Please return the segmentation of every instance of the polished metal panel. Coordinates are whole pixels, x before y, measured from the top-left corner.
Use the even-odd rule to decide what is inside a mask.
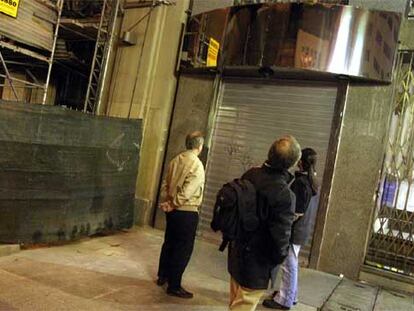
[[[216,10],[195,16],[191,19],[184,48],[188,57],[182,64],[183,67],[202,68],[208,67],[206,60],[210,37],[220,43],[219,69],[236,67],[253,68],[269,68],[268,74],[280,69],[287,69],[344,75],[370,81],[390,82],[401,21],[401,13],[374,11],[349,6],[322,4],[307,4],[279,3],[249,5]]]

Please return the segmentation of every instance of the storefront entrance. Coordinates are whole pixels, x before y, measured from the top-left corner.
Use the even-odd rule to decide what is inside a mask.
[[[291,134],[297,138],[302,147],[312,147],[319,153],[318,174],[319,183],[322,183],[326,157],[331,130],[331,126],[337,94],[337,88],[335,84],[325,84],[296,81],[289,82],[283,81],[266,82],[255,80],[225,79],[221,86],[220,91],[207,166],[205,196],[201,211],[200,235],[209,240],[219,240],[220,236],[211,231],[210,225],[216,194],[223,184],[235,178],[240,177],[243,172],[253,166],[261,165],[266,158],[269,146],[277,137],[286,134]],[[306,262],[309,256],[310,244],[302,253]],[[317,198],[310,204],[318,204]]]

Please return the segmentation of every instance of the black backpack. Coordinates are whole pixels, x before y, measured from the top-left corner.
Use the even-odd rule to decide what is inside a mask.
[[[221,252],[227,247],[228,243],[238,238],[241,233],[247,233],[255,231],[259,225],[259,219],[257,215],[257,205],[256,190],[254,186],[250,181],[243,179],[236,179],[231,182],[224,185],[218,192],[214,208],[212,221],[211,222],[211,227],[214,232],[221,231],[222,235],[222,242],[219,249]]]

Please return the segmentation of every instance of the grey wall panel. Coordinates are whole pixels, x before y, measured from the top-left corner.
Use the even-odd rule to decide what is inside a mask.
[[[206,133],[208,124],[209,113],[214,94],[214,77],[207,76],[185,75],[181,75],[179,81],[177,95],[173,114],[173,118],[167,147],[165,165],[163,175],[164,177],[169,161],[175,156],[185,149],[185,138],[187,134],[193,131],[199,130]],[[156,215],[155,224],[157,228],[165,228],[165,220],[164,213],[158,210]],[[206,148],[201,157],[203,162],[205,162]]]
[[[133,224],[134,203],[141,136],[141,121],[101,117],[97,117],[52,106],[28,105],[1,103],[0,108],[0,139],[2,146],[0,152],[0,241],[30,243],[51,242],[76,238],[82,235],[94,234],[106,229],[127,228]]]
[[[51,145],[86,147],[90,147],[92,143],[95,147],[117,148],[120,142],[127,139],[131,139],[134,134],[129,131],[131,121],[119,118],[93,117],[87,114],[82,114],[56,106],[26,105],[27,106],[8,104],[3,104],[0,119],[0,140],[34,144],[41,143],[46,141]],[[116,127],[120,131],[103,130],[103,126],[106,122]],[[124,147],[132,151],[136,149],[133,144],[129,144]]]

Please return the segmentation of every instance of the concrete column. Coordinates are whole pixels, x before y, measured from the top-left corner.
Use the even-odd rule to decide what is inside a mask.
[[[376,190],[380,171],[382,163],[391,107],[391,86],[380,87],[350,86],[346,100],[342,123],[342,131],[339,142],[331,188],[326,209],[320,212],[320,221],[322,221],[322,216],[326,216],[324,224],[318,222],[311,259],[311,267],[334,274],[343,274],[350,278],[356,279],[365,256],[367,242],[369,238]]]
[[[122,27],[123,31],[128,29],[140,19],[144,20],[134,29],[138,38],[138,44],[134,46],[119,46],[114,69],[108,107],[108,115],[129,118],[143,118],[143,138],[140,165],[138,174],[136,195],[137,203],[137,222],[141,224],[149,224],[151,217],[153,205],[157,194],[166,141],[175,94],[177,79],[175,74],[176,64],[182,28],[187,18],[186,11],[189,5],[189,0],[179,0],[172,6],[158,6],[150,12],[146,9],[135,9],[127,10]]]
[[[197,130],[207,134],[209,131],[209,118],[215,97],[215,76],[207,75],[202,76],[181,74],[178,85],[173,115],[165,161],[164,176],[167,169],[167,165],[176,155],[185,150],[185,139],[187,134]],[[165,213],[161,212],[157,212],[155,220],[155,227],[162,229],[165,227]],[[205,164],[207,154],[208,146],[205,146],[203,152],[199,157]]]

